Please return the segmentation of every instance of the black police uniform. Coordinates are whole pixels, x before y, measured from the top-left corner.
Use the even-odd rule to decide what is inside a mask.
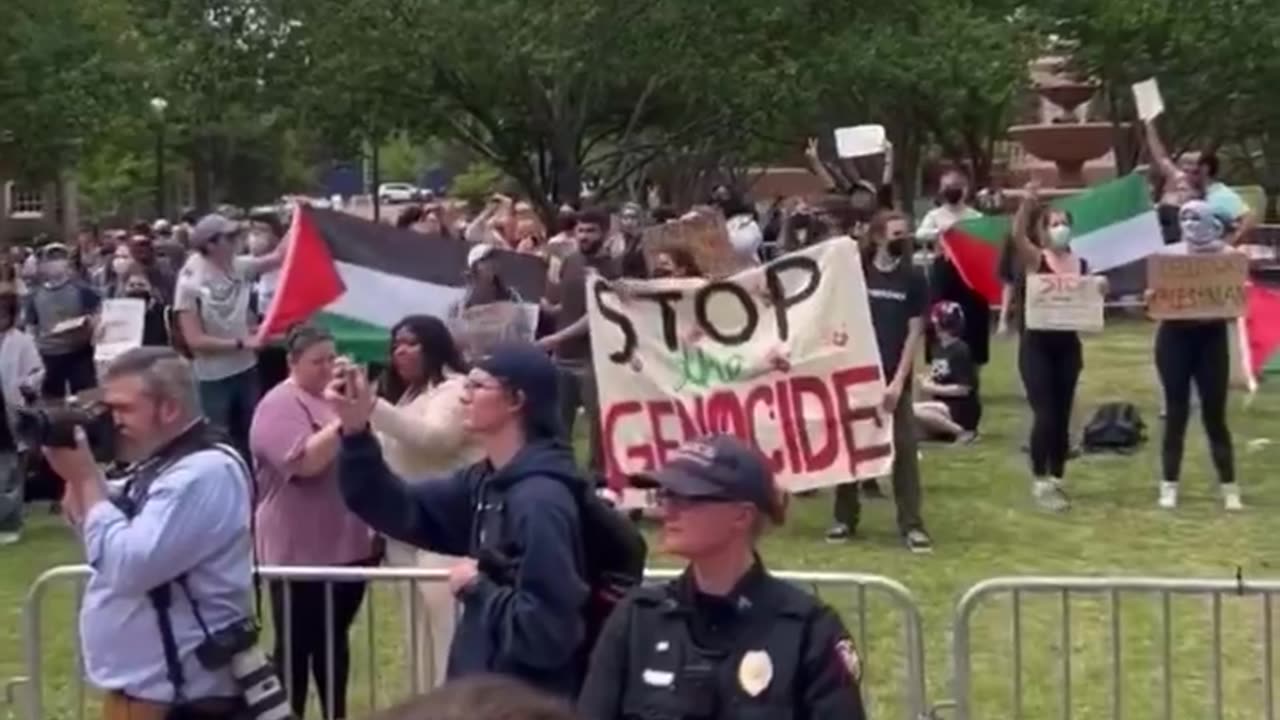
[[[599,638],[577,707],[584,720],[859,720],[866,718],[858,687],[859,661],[851,639],[836,614],[813,596],[768,574],[758,560],[729,596],[713,597],[697,592],[690,570],[668,584],[635,590],[615,610]]]

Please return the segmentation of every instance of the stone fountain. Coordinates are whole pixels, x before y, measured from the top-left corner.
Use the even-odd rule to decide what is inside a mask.
[[[1116,126],[1112,122],[1088,121],[1088,103],[1099,87],[1092,81],[1082,81],[1061,71],[1065,61],[1060,58],[1045,58],[1035,64],[1032,71],[1034,88],[1042,100],[1040,123],[1017,125],[1008,128],[1009,137],[1020,144],[1027,153],[1054,164],[1057,170],[1055,185],[1059,191],[1077,189],[1086,186],[1085,163],[1105,156],[1111,150]]]

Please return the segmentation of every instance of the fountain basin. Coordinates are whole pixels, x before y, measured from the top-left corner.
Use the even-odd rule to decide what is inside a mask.
[[[1035,90],[1039,95],[1069,114],[1074,112],[1076,108],[1088,100],[1094,95],[1098,88],[1096,84],[1067,81],[1047,81],[1036,85]]]
[[[1104,156],[1112,147],[1112,142],[1118,126],[1108,122],[1094,122],[1090,123],[1015,125],[1008,129],[1009,137],[1021,144],[1024,149],[1033,156],[1057,164],[1059,178],[1058,185],[1066,187],[1082,187],[1085,183],[1082,171],[1085,162]],[[1121,130],[1128,124],[1119,124]]]

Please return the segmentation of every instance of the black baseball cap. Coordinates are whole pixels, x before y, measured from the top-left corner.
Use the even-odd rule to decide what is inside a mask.
[[[685,443],[672,454],[666,464],[656,471],[634,475],[629,478],[631,486],[643,489],[661,489],[677,496],[704,500],[753,503],[776,523],[781,524],[785,518],[785,503],[777,488],[773,473],[766,458],[751,445],[732,435],[716,434]]]

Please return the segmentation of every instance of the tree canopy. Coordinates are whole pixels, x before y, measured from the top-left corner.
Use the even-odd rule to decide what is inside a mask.
[[[1047,52],[1066,52],[1079,75],[1099,81],[1102,109],[1113,118],[1133,120],[1129,83],[1158,76],[1169,108],[1160,125],[1172,148],[1217,147],[1239,179],[1280,191],[1280,112],[1266,94],[1280,82],[1279,16],[1270,0],[1050,0],[1032,5],[1008,0],[906,0],[885,4],[745,0],[693,3],[682,0],[360,0],[12,0],[0,4],[0,162],[26,175],[78,169],[96,207],[146,186],[156,122],[163,122],[178,171],[195,177],[196,203],[265,201],[281,192],[307,190],[310,168],[407,141],[462,148],[468,158],[496,168],[546,212],[590,186],[609,196],[639,196],[645,180],[663,177],[679,200],[750,165],[798,162],[805,138],[848,124],[877,121],[889,127],[899,162],[898,183],[908,199],[920,183],[919,170],[928,157],[965,166],[984,184],[997,172],[998,143],[1028,107],[1028,63]],[[1123,168],[1140,160],[1136,134],[1119,132],[1115,150]],[[168,101],[163,119],[154,117],[147,102],[154,96]]]

